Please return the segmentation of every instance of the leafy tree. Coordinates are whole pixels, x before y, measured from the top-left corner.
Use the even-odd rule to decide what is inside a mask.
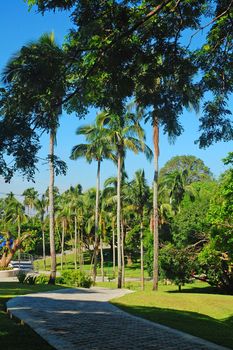
[[[188,249],[182,248],[184,249],[177,248],[171,244],[167,244],[164,248],[161,249],[160,256],[160,265],[165,277],[173,281],[178,287],[180,292],[182,287],[186,283],[190,283],[193,270],[195,265],[193,260],[192,253]]]
[[[184,247],[188,245],[197,245],[198,250],[202,245],[209,241],[210,228],[210,224],[207,215],[210,207],[210,203],[215,192],[217,188],[216,182],[201,182],[192,184],[193,190],[195,194],[195,200],[190,199],[188,195],[185,196],[181,204],[180,212],[174,216],[173,221],[171,225],[173,242],[175,242],[177,247]]]
[[[181,156],[176,156],[172,158],[161,168],[159,176],[161,180],[167,175],[172,173],[179,172],[180,174],[184,174],[184,185],[188,185],[194,182],[212,180],[213,176],[210,170],[204,163],[201,159],[191,155],[185,155]]]
[[[4,70],[4,81],[7,87],[9,98],[5,107],[5,117],[7,121],[11,119],[15,120],[23,118],[29,122],[32,129],[47,131],[50,135],[50,139],[49,154],[48,158],[50,173],[49,198],[50,234],[51,273],[49,283],[55,283],[56,271],[56,259],[54,235],[54,200],[53,196],[54,178],[55,170],[59,172],[59,166],[62,173],[65,173],[65,165],[54,156],[54,147],[56,131],[59,125],[59,116],[61,113],[61,102],[65,93],[66,85],[64,75],[64,52],[56,45],[53,34],[45,34],[36,42],[31,43],[25,46],[9,61]],[[17,108],[14,104],[17,99]]]
[[[200,254],[200,259],[202,267],[206,275],[208,280],[211,284],[216,285],[225,290],[232,293],[233,291],[233,276],[232,272],[233,256],[233,246],[232,229],[233,225],[232,221],[233,211],[233,170],[232,167],[222,175],[218,189],[213,197],[208,214],[208,221],[211,226],[210,242],[209,243]],[[231,151],[228,156],[224,159],[224,163],[231,165],[233,164],[233,155]]]

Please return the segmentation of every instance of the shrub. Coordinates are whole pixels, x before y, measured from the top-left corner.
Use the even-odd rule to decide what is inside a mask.
[[[27,278],[25,278],[23,283],[26,284],[33,285],[37,282],[36,281],[37,276],[35,275],[30,274],[25,277]]]
[[[48,284],[49,280],[49,276],[48,276],[44,274],[39,274],[41,275],[37,275],[36,278],[36,284],[44,284],[42,285]]]
[[[27,275],[25,271],[20,270],[17,274],[18,281],[21,283],[24,283],[26,276]]]
[[[191,277],[195,266],[194,262],[193,255],[188,249],[183,248],[179,248],[179,249],[171,244],[167,244],[167,245],[163,247],[160,251],[160,256],[159,260],[160,266],[160,270],[163,276],[168,279],[174,282],[179,288],[180,291],[182,286],[186,283],[191,283],[192,281]]]
[[[70,286],[82,287],[86,288],[90,288],[92,284],[92,281],[90,277],[83,272],[79,270],[66,270],[61,273],[61,277],[63,278],[63,283]]]
[[[9,270],[13,270],[13,267],[8,267],[10,266],[6,267],[0,267],[0,271]]]
[[[65,284],[64,279],[63,277],[59,276],[57,277],[56,278],[56,284]]]

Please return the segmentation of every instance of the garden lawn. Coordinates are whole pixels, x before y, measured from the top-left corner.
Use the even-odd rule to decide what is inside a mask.
[[[160,286],[159,291],[155,292],[151,291],[152,284],[147,284],[146,291],[137,291],[133,294],[129,294],[117,299],[112,299],[112,303],[127,312],[147,319],[191,334],[229,348],[233,349],[233,296],[216,294],[216,290],[206,286],[204,283],[196,283],[184,288],[183,292],[177,293],[177,286]]]
[[[133,266],[126,266],[125,269],[125,277],[128,278],[140,278],[140,263],[135,263],[131,265]],[[74,253],[68,253],[70,254],[65,254],[63,260],[63,270],[72,269],[74,269]],[[112,262],[105,261],[104,264],[104,269],[105,279],[108,280],[108,277],[112,278],[113,276],[113,271]],[[90,257],[89,259],[88,254],[84,254],[85,261],[85,265],[83,266],[83,270],[88,274],[92,273],[91,272]],[[43,260],[39,259],[34,261],[34,268],[38,271],[43,271],[44,267]],[[56,259],[57,263],[57,271],[61,271],[61,258],[59,254]],[[50,257],[47,257],[46,260],[47,271],[50,271],[51,261]],[[97,275],[101,277],[101,270],[99,266],[97,269]],[[148,276],[148,274],[146,270],[144,272],[146,279]],[[116,268],[116,274],[117,272],[117,266]]]
[[[32,293],[48,291],[62,288],[61,286],[41,285],[24,285],[19,283],[13,282],[0,282],[0,348],[7,350],[25,350],[29,349],[38,350],[50,350],[54,348],[49,345],[27,325],[20,325],[20,323],[15,320],[10,319],[6,312],[6,303],[10,298],[21,295]]]

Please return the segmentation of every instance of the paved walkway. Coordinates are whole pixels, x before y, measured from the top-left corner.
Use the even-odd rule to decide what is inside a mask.
[[[115,290],[100,288],[83,289],[65,289],[52,292],[33,294],[25,296],[13,298],[8,302],[7,307],[9,312],[29,325],[52,345],[56,350],[140,350],[215,350],[226,349],[203,340],[139,318],[130,315],[120,310],[107,302],[114,297],[118,297],[131,292],[126,290]]]

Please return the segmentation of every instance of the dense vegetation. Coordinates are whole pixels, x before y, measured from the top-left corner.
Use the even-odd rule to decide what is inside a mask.
[[[229,293],[233,292],[231,223],[232,217],[231,205],[232,197],[233,169],[227,170],[218,181],[214,179],[211,173],[201,160],[193,156],[177,156],[168,161],[162,169],[159,184],[159,199],[160,279],[166,279],[174,281],[179,287],[190,282],[195,278],[202,279],[213,285]],[[117,193],[116,178],[110,178],[106,180],[104,189],[100,191],[99,228],[97,234],[95,230],[95,212],[96,192],[95,187],[83,192],[80,184],[60,194],[59,190],[55,187],[55,218],[56,232],[55,236],[56,250],[61,254],[59,261],[61,270],[67,269],[67,264],[64,268],[65,250],[73,250],[72,261],[74,269],[82,269],[84,262],[87,266],[83,269],[91,271],[94,254],[97,253],[97,261],[101,269],[102,278],[104,275],[104,264],[112,267],[108,277],[113,278],[116,274],[117,261],[115,251],[117,247],[116,240],[116,212],[117,206],[116,199]],[[152,191],[145,179],[144,173],[141,169],[135,173],[134,179],[130,180],[124,172],[121,201],[122,208],[121,225],[123,239],[121,249],[123,265],[123,276],[125,265],[129,267],[142,260],[149,274],[152,275],[153,266],[153,240],[151,229],[153,225],[152,204]],[[11,194],[1,201],[1,231],[9,231],[16,238],[19,234],[28,236],[23,245],[24,252],[39,256],[44,256],[44,265],[40,268],[46,268],[45,255],[49,255],[48,191],[40,199],[35,189],[31,188],[24,192],[24,199],[22,204]],[[223,162],[232,163],[232,153]],[[143,273],[144,267],[142,264],[142,287],[144,278]],[[93,251],[97,241],[97,252]]]

